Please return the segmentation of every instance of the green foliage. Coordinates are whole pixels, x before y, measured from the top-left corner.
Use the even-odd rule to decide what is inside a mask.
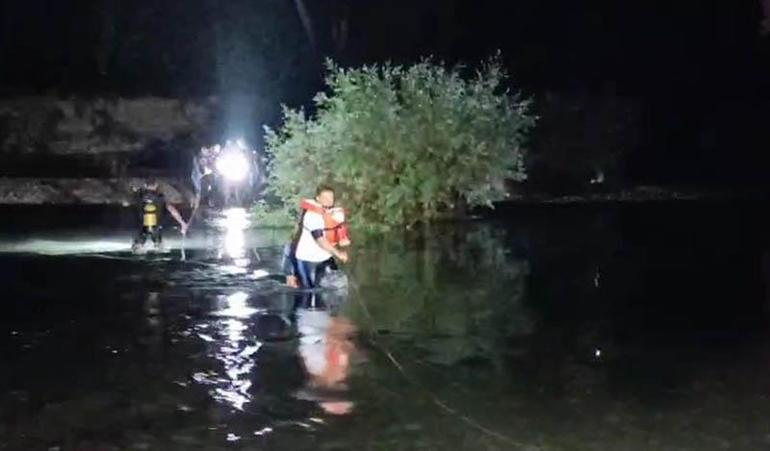
[[[473,78],[464,78],[460,68],[449,69],[427,61],[408,67],[386,65],[344,69],[328,63],[328,92],[316,95],[317,115],[312,119],[302,112],[284,108],[284,121],[281,130],[266,129],[270,193],[286,205],[295,206],[300,197],[312,195],[317,184],[327,183],[337,188],[341,203],[351,210],[353,221],[362,226],[377,227],[406,226],[455,215],[468,206],[490,205],[506,196],[506,180],[524,180],[523,145],[536,119],[529,113],[530,102],[505,90],[506,75],[497,59],[486,63]]]
[[[289,205],[281,205],[277,207],[269,204],[263,201],[259,201],[253,208],[253,219],[260,227],[271,228],[279,228],[288,227],[295,223],[298,219],[297,209],[292,210]]]

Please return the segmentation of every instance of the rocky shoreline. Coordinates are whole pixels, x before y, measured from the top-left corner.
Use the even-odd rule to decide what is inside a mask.
[[[572,194],[551,194],[534,192],[522,193],[511,193],[507,199],[500,202],[506,204],[529,203],[562,204],[615,202],[638,202],[716,200],[724,200],[762,196],[762,193],[755,190],[714,190],[692,189],[658,186],[637,186],[637,187],[607,191]]]
[[[0,178],[0,205],[129,205],[135,201],[135,191],[145,183],[145,178],[134,177],[132,178],[112,178],[108,179],[86,178]],[[169,202],[174,203],[188,203],[192,198],[192,193],[185,183],[178,179],[160,177],[159,182]]]

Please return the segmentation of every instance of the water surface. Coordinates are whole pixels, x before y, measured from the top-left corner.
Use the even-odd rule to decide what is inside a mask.
[[[168,254],[139,257],[129,255],[132,217],[130,211],[94,209],[13,209],[3,213],[16,219],[0,231],[0,266],[4,312],[0,320],[0,449],[157,449],[162,450],[225,449],[317,450],[406,449],[650,450],[761,449],[769,447],[770,342],[768,338],[767,243],[761,205],[681,204],[576,207],[521,207],[500,211],[496,218],[425,229],[407,237],[391,234],[357,247],[346,270],[350,282],[347,290],[314,295],[287,290],[277,274],[284,231],[258,230],[237,210],[201,222],[184,242],[171,229],[167,233]]]

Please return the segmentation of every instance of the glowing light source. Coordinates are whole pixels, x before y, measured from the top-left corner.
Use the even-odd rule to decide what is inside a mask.
[[[229,181],[234,182],[239,182],[244,180],[248,174],[249,168],[249,162],[243,152],[235,150],[229,150],[218,157],[216,161],[216,170]]]
[[[230,232],[229,230],[225,236],[225,241],[224,245],[226,254],[231,257],[238,259],[243,256],[245,252],[244,248],[245,244],[245,239],[244,235],[242,231],[236,232]]]

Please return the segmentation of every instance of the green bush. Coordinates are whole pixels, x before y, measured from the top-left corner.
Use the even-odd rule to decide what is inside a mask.
[[[487,205],[506,196],[506,181],[525,179],[523,145],[536,119],[530,113],[530,102],[506,90],[506,75],[497,59],[485,63],[473,78],[463,77],[461,68],[448,69],[428,61],[408,67],[385,65],[344,70],[328,62],[327,93],[320,93],[315,97],[316,117],[311,119],[302,111],[284,109],[283,125],[278,131],[266,129],[266,147],[269,160],[269,194],[278,199],[283,207],[275,207],[282,215],[296,209],[298,198],[312,195],[317,184],[326,183],[337,188],[340,203],[352,212],[351,220],[358,225],[382,227],[406,226],[461,214],[467,207]],[[259,217],[276,216],[263,204],[257,208]]]

